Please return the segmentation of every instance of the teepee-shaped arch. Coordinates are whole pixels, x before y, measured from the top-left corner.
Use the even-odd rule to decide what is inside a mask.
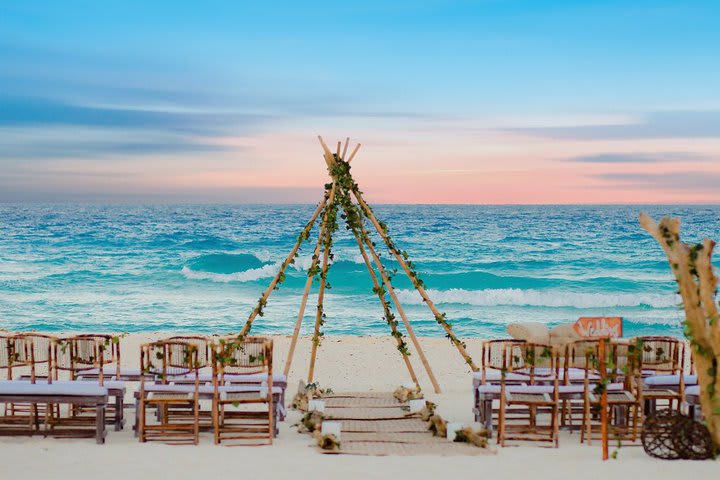
[[[332,256],[333,235],[338,229],[338,212],[355,239],[373,284],[373,291],[378,297],[383,308],[384,318],[388,324],[413,382],[419,387],[419,383],[411,362],[406,342],[392,308],[393,304],[401,319],[436,393],[440,393],[440,388],[436,378],[392,285],[392,274],[387,271],[381,260],[370,235],[370,230],[375,230],[418,292],[450,340],[473,371],[479,370],[467,352],[465,344],[455,335],[445,315],[438,310],[426,292],[424,284],[416,272],[407,252],[398,248],[389,235],[387,225],[376,218],[371,207],[366,203],[350,172],[350,165],[360,147],[359,142],[345,161],[350,141],[348,137],[341,154],[342,143],[338,141],[336,152],[332,153],[322,138],[318,137],[323,150],[323,155],[332,181],[325,185],[325,193],[310,220],[299,235],[294,246],[251,313],[239,336],[244,337],[249,333],[256,318],[263,315],[264,308],[270,295],[285,279],[285,269],[294,262],[302,243],[308,239],[313,226],[320,217],[320,227],[310,266],[284,371],[285,375],[289,374],[313,280],[319,276],[319,286],[308,381],[312,383],[318,346],[322,335],[321,329],[326,317],[324,311],[324,296],[327,285],[327,274]]]

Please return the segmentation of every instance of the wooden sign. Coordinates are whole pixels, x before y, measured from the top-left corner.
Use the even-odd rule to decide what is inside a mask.
[[[622,337],[622,331],[623,317],[580,317],[573,326],[574,330],[583,338],[597,338],[604,337],[617,338]]]

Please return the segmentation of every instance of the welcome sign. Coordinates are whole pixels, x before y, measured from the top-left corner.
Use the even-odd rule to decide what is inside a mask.
[[[582,338],[599,338],[604,337],[617,338],[622,337],[622,331],[623,317],[580,317],[574,325],[574,329]]]

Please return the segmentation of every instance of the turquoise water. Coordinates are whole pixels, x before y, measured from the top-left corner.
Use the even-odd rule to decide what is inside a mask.
[[[4,205],[0,205],[0,328],[12,329],[127,331],[169,330],[215,332],[239,330],[315,207],[311,205],[84,206],[72,205]],[[619,315],[625,317],[626,334],[679,334],[682,317],[669,268],[658,246],[636,223],[640,209],[656,217],[669,213],[682,217],[685,239],[720,238],[720,206],[474,206],[380,205],[375,208],[378,217],[387,221],[396,244],[409,252],[436,303],[448,316],[461,336],[500,335],[509,321],[537,321],[554,324],[592,315]],[[342,228],[338,233],[335,262],[328,277],[333,287],[326,296],[327,334],[383,335],[387,333],[381,310],[354,240]],[[294,323],[314,240],[304,245],[296,265],[289,269],[287,282],[270,297],[264,317],[255,322],[254,332],[291,333]],[[399,296],[419,334],[431,336],[443,336],[420,298],[409,289],[410,283],[398,275]],[[310,332],[315,310],[312,298],[307,307],[304,332]]]

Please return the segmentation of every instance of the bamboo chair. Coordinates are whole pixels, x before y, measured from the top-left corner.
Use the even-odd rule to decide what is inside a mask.
[[[213,419],[215,443],[219,444],[228,440],[239,440],[241,444],[255,445],[262,444],[272,444],[275,431],[272,366],[273,360],[273,340],[256,337],[249,337],[241,340],[222,341],[216,345],[213,357]],[[245,374],[267,374],[267,383],[262,386],[259,392],[248,392],[234,391],[226,376],[242,375]]]
[[[643,419],[642,402],[643,397],[641,373],[641,364],[639,348],[636,342],[622,343],[615,341],[607,341],[606,348],[606,369],[600,369],[601,379],[596,386],[588,390],[584,408],[583,422],[580,441],[591,444],[593,440],[600,440],[602,425],[597,422],[603,391],[607,391],[608,418],[609,430],[614,440],[636,442],[639,438],[640,427]],[[588,365],[596,364],[595,368],[599,368],[600,358],[594,359],[588,356]]]
[[[143,373],[141,377],[138,407],[138,434],[140,442],[153,441],[162,441],[175,444],[188,443],[197,444],[199,440],[199,369],[205,366],[198,362],[198,350],[195,344],[178,341],[164,340],[146,344],[141,347],[140,365]],[[146,382],[145,373],[159,377],[163,385],[168,385],[167,389],[160,391],[145,392]],[[184,405],[192,411],[191,419],[171,417],[167,414],[170,406]],[[195,375],[194,388],[190,389],[185,385],[173,388],[172,381],[173,377],[184,377],[188,375]],[[158,423],[148,424],[146,414],[149,406],[158,409]]]
[[[524,342],[506,344],[507,372],[525,375],[529,378],[529,384],[525,386],[517,386],[507,385],[503,375],[500,386],[500,405],[498,425],[498,443],[504,447],[507,441],[527,441],[550,442],[553,447],[558,448],[558,424],[560,363],[560,355],[551,346]],[[525,422],[519,423],[517,418],[510,422],[507,413],[510,408],[518,408],[526,410]],[[549,421],[543,425],[539,421],[543,413],[549,416]]]
[[[528,377],[521,374],[507,372],[506,345],[522,343],[522,340],[506,339],[487,340],[482,343],[480,371],[473,373],[474,413],[476,421],[484,424],[488,432],[492,435],[493,416],[497,414],[497,409],[493,408],[493,403],[500,399],[499,383],[505,371],[505,383],[510,384],[522,384],[528,382]]]
[[[697,378],[684,375],[684,342],[672,337],[650,336],[636,338],[642,353],[641,359],[643,382],[646,387],[643,392],[645,412],[652,413],[656,411],[658,402],[666,402],[669,409],[680,411],[685,393],[686,380],[693,384],[697,382]]]
[[[24,354],[25,346],[25,342],[17,338],[17,336],[5,331],[0,333],[0,369],[5,371],[5,380],[13,380],[13,369],[19,367],[29,365],[22,359],[29,356]],[[37,423],[37,417],[34,418],[30,415],[20,415],[21,411],[27,414],[27,410],[19,405],[12,403],[5,403],[3,407],[3,413],[0,417],[1,425],[10,425],[12,429],[17,425],[27,425],[28,430],[28,434],[32,434],[33,428]]]
[[[106,387],[110,396],[115,398],[114,404],[109,404],[106,409],[106,420],[108,424],[114,425],[116,431],[122,430],[124,422],[124,397],[126,389],[123,381],[115,380],[105,378],[105,366],[119,367],[118,359],[119,353],[117,337],[100,334],[83,334],[57,340],[53,348],[53,377],[55,382],[73,381],[82,380],[89,382],[97,382],[98,386]],[[77,423],[83,424],[93,421],[96,410],[91,407],[70,404],[69,421],[61,422],[66,424]],[[67,380],[61,379],[61,372],[66,372]]]
[[[50,335],[31,332],[22,332],[14,335],[14,363],[16,367],[26,367],[30,372],[22,375],[14,375],[20,379],[28,379],[33,385],[39,379],[47,379],[47,383],[52,383],[53,358],[52,349],[57,337]],[[35,418],[36,427],[39,428],[39,416],[51,414],[59,406],[51,404],[21,404],[13,403],[6,407],[6,412],[8,408],[12,415],[28,415]]]

